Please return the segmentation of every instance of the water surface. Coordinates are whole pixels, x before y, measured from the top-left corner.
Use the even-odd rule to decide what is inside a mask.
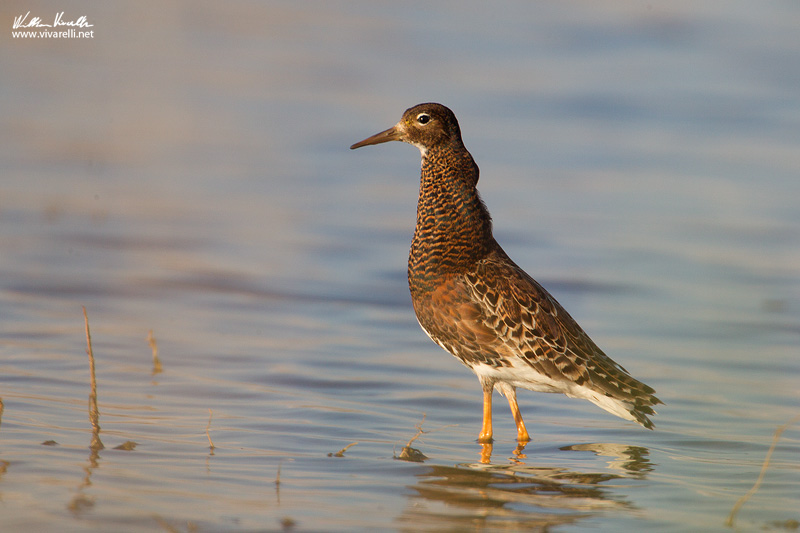
[[[92,40],[12,40],[11,21],[27,11],[45,18],[68,8],[49,2],[4,3],[0,55],[4,127],[0,128],[0,399],[0,520],[7,531],[503,530],[722,531],[734,504],[755,484],[776,429],[800,413],[800,209],[800,108],[799,9],[794,3],[559,3],[554,5],[458,3],[268,3],[76,4],[67,16],[86,15],[96,28]],[[505,403],[497,399],[493,448],[478,445],[482,395],[474,375],[424,337],[412,313],[404,266],[413,227],[419,167],[417,150],[397,143],[351,152],[348,145],[395,123],[404,109],[422,101],[440,101],[457,112],[467,146],[481,168],[480,191],[494,217],[496,237],[513,258],[551,291],[608,354],[656,390],[663,401],[652,433],[578,400],[521,391],[519,400],[533,440],[521,451]],[[800,426],[793,425],[778,440],[762,484],[736,515],[733,530],[792,530],[800,519]],[[103,449],[90,449],[89,370],[81,305],[87,308],[92,334]],[[157,340],[161,371],[154,367],[148,332]]]

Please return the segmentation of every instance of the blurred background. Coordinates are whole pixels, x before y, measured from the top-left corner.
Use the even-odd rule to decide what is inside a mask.
[[[754,485],[778,429],[800,413],[800,92],[800,5],[796,2],[418,2],[70,2],[9,0],[0,5],[0,395],[0,520],[7,531],[442,530],[486,529],[655,531],[722,530],[734,504]],[[419,151],[399,142],[350,152],[349,145],[395,124],[405,109],[426,100],[447,104],[459,118],[465,143],[481,169],[480,191],[494,218],[496,238],[519,265],[549,289],[608,354],[656,391],[663,402],[651,433],[578,400],[520,391],[520,403],[534,441],[520,451],[507,407],[497,401],[494,450],[477,445],[482,396],[475,376],[426,338],[414,319],[404,276],[418,189]],[[796,530],[800,484],[800,431],[791,424],[776,442],[762,485],[734,516],[735,530]],[[91,39],[14,37],[15,17],[51,22],[61,11],[66,22],[85,15]],[[102,451],[94,446],[87,408],[90,385],[82,305],[87,308],[94,349]]]

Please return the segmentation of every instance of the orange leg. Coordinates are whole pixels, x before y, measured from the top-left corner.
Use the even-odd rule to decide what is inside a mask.
[[[483,386],[483,423],[481,431],[477,440],[482,443],[490,443],[493,441],[492,437],[493,433],[492,424],[492,401],[493,385]]]
[[[511,391],[507,390],[506,394],[509,404],[518,432],[518,442],[523,443],[530,441],[530,438],[525,426],[523,419],[516,400],[516,391],[512,387]]]

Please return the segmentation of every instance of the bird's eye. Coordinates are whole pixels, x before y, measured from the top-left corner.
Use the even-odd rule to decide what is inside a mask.
[[[424,125],[430,122],[431,116],[425,113],[420,113],[417,117],[417,122],[420,124]]]

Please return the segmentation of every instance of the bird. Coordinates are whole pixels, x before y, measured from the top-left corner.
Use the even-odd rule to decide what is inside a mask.
[[[507,399],[516,425],[518,443],[531,441],[515,396],[517,387],[539,392],[562,393],[570,397],[584,399],[617,416],[650,429],[655,428],[648,416],[656,414],[652,406],[663,403],[654,394],[654,389],[637,380],[602,351],[550,293],[512,260],[494,238],[491,216],[477,190],[479,169],[463,142],[458,121],[450,109],[438,103],[423,103],[407,109],[396,125],[352,145],[351,149],[393,141],[401,141],[417,147],[421,154],[421,175],[415,228],[408,258],[408,281],[413,307],[420,326],[430,339],[458,359],[476,374],[483,390],[483,420],[478,442],[493,443],[492,396],[495,388]]]

